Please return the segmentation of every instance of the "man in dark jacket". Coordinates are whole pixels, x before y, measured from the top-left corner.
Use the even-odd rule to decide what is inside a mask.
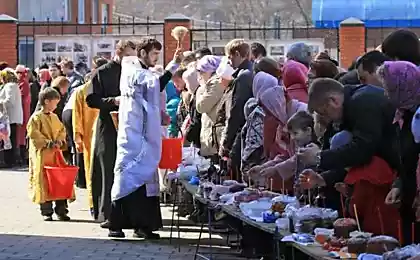
[[[309,102],[308,106],[310,110],[315,111],[319,114],[337,124],[340,131],[346,130],[352,133],[352,141],[346,145],[340,148],[321,151],[315,146],[309,146],[300,150],[298,156],[304,163],[317,165],[322,174],[317,174],[311,170],[305,170],[301,177],[304,186],[311,187],[318,185],[323,186],[334,186],[334,184],[341,181],[346,173],[339,170],[351,167],[362,166],[368,164],[371,160],[373,156],[378,156],[387,162],[392,169],[397,170],[400,168],[399,159],[395,156],[396,152],[394,142],[396,133],[393,124],[395,114],[395,110],[381,88],[369,85],[349,86],[344,87],[338,82],[334,80],[321,78],[314,81],[311,86],[309,93]],[[343,174],[336,174],[340,172]]]
[[[235,39],[228,43],[225,48],[226,55],[227,55],[233,68],[237,68],[233,75],[234,79],[232,86],[231,99],[227,100],[225,107],[227,116],[227,120],[223,135],[222,136],[221,145],[219,153],[220,157],[230,157],[231,168],[234,172],[234,177],[238,179],[240,178],[238,170],[241,162],[240,157],[240,153],[241,149],[240,144],[240,131],[245,123],[244,108],[246,102],[253,96],[252,89],[252,81],[253,77],[252,70],[252,64],[249,60],[250,52],[250,46],[243,40]]]
[[[61,65],[61,69],[63,73],[67,78],[69,81],[69,86],[66,103],[67,102],[71,95],[74,89],[75,89],[83,84],[84,84],[84,80],[82,76],[74,70],[74,65],[73,61],[69,60],[63,60],[60,65]]]
[[[382,82],[376,72],[379,67],[386,61],[391,60],[387,56],[380,52],[376,50],[369,52],[364,55],[357,61],[356,66],[357,73],[361,84],[367,84],[377,86],[382,86]]]
[[[86,102],[89,107],[99,109],[99,113],[96,125],[96,130],[93,150],[92,173],[92,179],[93,215],[95,219],[102,221],[101,227],[105,228],[109,228],[109,224],[108,220],[111,213],[111,190],[114,179],[114,167],[116,158],[117,142],[117,132],[111,117],[110,111],[118,111],[120,91],[121,60],[125,56],[134,56],[137,54],[135,50],[136,46],[134,42],[130,41],[120,41],[117,45],[116,56],[113,60],[102,66],[95,71],[92,76],[92,87],[91,91],[86,98]]]

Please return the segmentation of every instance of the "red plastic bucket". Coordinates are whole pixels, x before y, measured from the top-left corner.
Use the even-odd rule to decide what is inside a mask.
[[[162,139],[162,144],[161,159],[159,163],[159,168],[162,169],[166,169],[175,170],[179,167],[178,166],[182,161],[182,156],[183,138],[166,138]]]
[[[67,199],[72,198],[74,185],[75,180],[78,173],[79,167],[75,166],[71,166],[66,164],[62,156],[61,152],[56,152],[56,156],[57,164],[56,166],[44,166],[45,175],[47,180],[48,186],[48,194],[50,198],[54,198]]]

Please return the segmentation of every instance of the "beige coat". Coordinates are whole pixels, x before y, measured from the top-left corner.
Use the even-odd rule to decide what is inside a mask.
[[[10,124],[22,124],[23,122],[23,114],[21,94],[19,87],[16,83],[7,83],[1,88],[0,89],[0,104],[3,105],[6,110],[7,115],[9,116],[9,120]]]
[[[201,122],[202,124],[200,135],[200,139],[201,145],[200,154],[203,156],[210,156],[218,153],[217,149],[220,143],[220,139],[223,128],[221,127],[213,127],[216,121],[217,117],[217,111],[218,107],[223,95],[224,90],[220,83],[220,79],[215,76],[211,77],[205,86],[200,86],[197,91],[196,98],[196,108],[198,112],[202,114]]]

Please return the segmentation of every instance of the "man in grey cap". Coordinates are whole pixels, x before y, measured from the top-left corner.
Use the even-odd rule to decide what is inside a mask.
[[[286,56],[288,60],[293,60],[303,64],[307,67],[308,67],[308,69],[312,59],[312,53],[311,49],[307,44],[300,42],[291,45],[288,50]]]

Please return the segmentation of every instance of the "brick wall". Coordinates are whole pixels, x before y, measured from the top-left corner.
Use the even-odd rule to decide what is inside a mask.
[[[177,26],[183,26],[189,29],[193,28],[190,20],[185,17],[177,16],[172,17],[165,18],[164,27],[164,38],[163,36],[164,41],[163,46],[164,44],[164,65],[168,64],[173,58],[174,53],[177,47],[177,42],[171,35],[173,27],[174,28]],[[191,42],[190,31],[184,38],[181,44],[184,50],[188,50],[191,46]]]
[[[340,58],[340,62],[341,66],[345,68],[349,67],[356,58],[364,54],[366,50],[366,44],[365,35],[366,35],[364,23],[356,19],[351,18],[344,21],[340,24],[339,38]]]
[[[17,18],[18,10],[18,1],[16,0],[0,0],[0,14],[5,14],[15,18]]]
[[[1,21],[0,24],[0,32],[2,32],[0,35],[0,41],[2,45],[0,49],[0,61],[4,61],[8,63],[11,67],[13,67],[17,65],[17,26],[15,21]]]

